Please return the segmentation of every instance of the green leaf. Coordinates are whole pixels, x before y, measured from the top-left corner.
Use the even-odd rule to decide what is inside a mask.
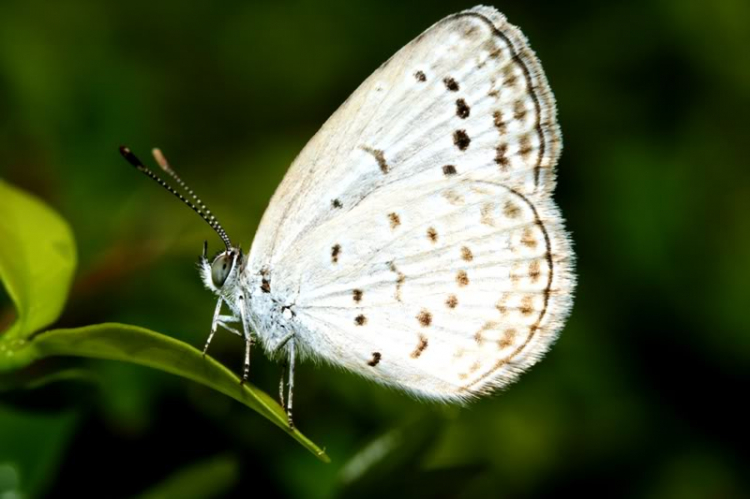
[[[179,498],[184,499],[218,497],[225,495],[237,482],[239,478],[239,464],[236,458],[229,456],[217,456],[210,459],[193,464],[178,471],[142,495],[141,499]]]
[[[296,429],[289,429],[285,412],[278,403],[266,393],[247,383],[240,385],[240,379],[231,371],[209,356],[203,357],[202,353],[190,345],[170,337],[139,327],[112,323],[69,329],[51,330],[36,336],[27,349],[32,351],[31,356],[36,359],[52,356],[74,356],[123,361],[151,367],[192,380],[212,388],[240,402],[254,410],[288,433],[323,462],[328,462],[329,458],[322,450]]]
[[[0,336],[0,371],[18,368],[28,363],[29,359],[22,355],[16,355],[30,334],[52,324],[59,316],[65,303],[76,264],[76,250],[72,233],[66,222],[57,214],[36,198],[0,180],[0,271],[0,278],[16,309],[17,317],[13,325]]]

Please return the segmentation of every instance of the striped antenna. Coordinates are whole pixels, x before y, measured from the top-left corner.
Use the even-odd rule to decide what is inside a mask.
[[[230,240],[226,232],[216,218],[200,199],[175,172],[171,168],[159,149],[154,149],[153,154],[157,162],[163,170],[167,173],[195,200],[195,204],[189,200],[144,165],[132,152],[128,147],[120,146],[119,150],[122,156],[133,166],[156,182],[183,202],[199,215],[220,237],[229,251],[233,248]]]

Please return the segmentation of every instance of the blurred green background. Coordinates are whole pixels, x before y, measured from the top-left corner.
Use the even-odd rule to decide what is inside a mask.
[[[206,388],[154,370],[119,363],[58,359],[30,368],[47,372],[71,366],[81,375],[34,390],[0,392],[0,497],[126,497],[149,493],[170,497],[314,497],[532,497],[560,494],[659,498],[748,497],[748,401],[750,324],[747,287],[750,282],[750,3],[746,1],[499,2],[493,4],[524,30],[541,59],[557,99],[565,145],[556,195],[576,244],[579,281],[573,313],[559,341],[546,358],[506,392],[463,408],[424,404],[335,369],[306,363],[299,368],[295,394],[296,422],[334,461],[324,465],[257,414]],[[218,215],[234,240],[248,248],[264,208],[293,158],[324,121],[369,74],[398,49],[444,15],[473,6],[473,2],[284,2],[24,1],[0,1],[0,177],[42,198],[72,224],[79,251],[79,271],[60,328],[115,321],[148,327],[202,347],[215,302],[199,281],[195,264],[205,238],[216,251],[220,242],[195,215],[128,167],[116,150],[125,143],[144,158],[157,145]],[[219,334],[211,353],[239,373],[243,342],[230,334]],[[251,381],[275,394],[280,368],[255,351]],[[10,305],[3,294],[0,310]]]

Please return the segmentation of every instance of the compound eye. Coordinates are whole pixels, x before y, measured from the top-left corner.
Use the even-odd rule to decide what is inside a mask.
[[[211,275],[213,283],[217,288],[221,288],[225,282],[230,272],[232,263],[230,254],[222,254],[215,259],[211,267]]]

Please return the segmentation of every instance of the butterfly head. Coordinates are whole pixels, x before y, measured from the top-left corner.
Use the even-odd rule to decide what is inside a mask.
[[[200,273],[206,287],[217,294],[224,295],[231,295],[240,283],[240,279],[241,271],[244,266],[244,256],[241,248],[232,247],[220,252],[210,263],[207,254],[207,242],[204,242],[203,251],[200,262]]]

